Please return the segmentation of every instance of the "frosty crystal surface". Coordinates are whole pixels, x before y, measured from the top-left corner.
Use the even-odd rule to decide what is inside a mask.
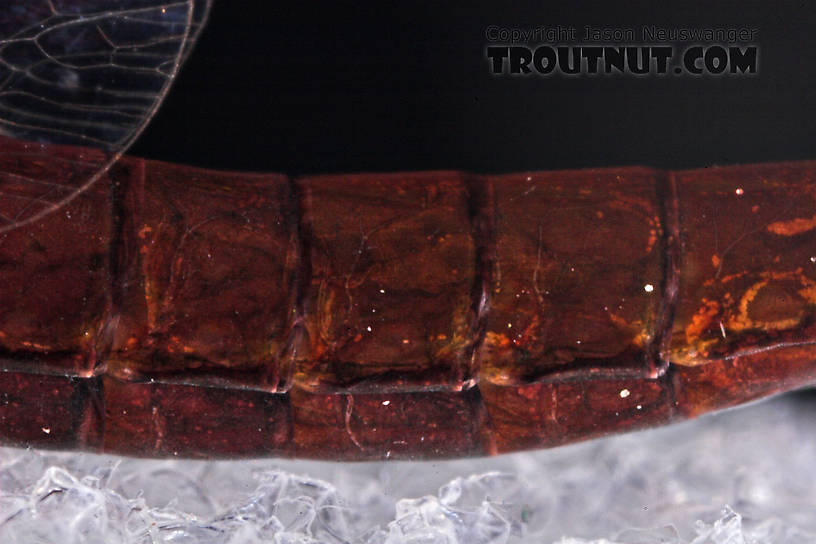
[[[446,462],[342,464],[272,460],[216,462],[143,460],[84,454],[43,452],[0,448],[0,543],[251,544],[257,543],[294,544],[473,544],[548,543],[573,544],[798,544],[816,541],[816,480],[812,459],[816,458],[816,420],[812,416],[816,399],[801,394],[709,417],[683,425],[546,451],[487,459],[470,459]]]

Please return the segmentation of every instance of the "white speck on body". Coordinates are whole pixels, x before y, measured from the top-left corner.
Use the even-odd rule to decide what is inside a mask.
[[[630,395],[630,391],[627,389],[622,389],[619,394],[621,398],[626,398]]]
[[[42,430],[45,434],[50,434],[51,430],[49,427],[43,427]]]
[[[383,401],[382,400],[382,405],[385,406],[389,406],[391,401],[387,400]]]
[[[650,293],[654,291],[654,286],[651,284],[648,284],[644,285],[644,290],[648,293]]]

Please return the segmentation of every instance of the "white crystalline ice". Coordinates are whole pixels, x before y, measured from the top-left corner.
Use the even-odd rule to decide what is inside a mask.
[[[722,518],[709,525],[699,520],[696,525],[698,536],[693,540],[692,544],[746,544],[746,541],[742,526],[742,517],[729,507],[725,507]]]
[[[60,453],[0,448],[0,544],[53,544],[261,544],[456,544],[554,543],[563,544],[795,544],[816,542],[816,417],[816,397],[800,394],[672,427],[551,450],[486,459],[416,463],[400,462],[347,464],[268,460],[218,462],[142,460],[74,453]]]

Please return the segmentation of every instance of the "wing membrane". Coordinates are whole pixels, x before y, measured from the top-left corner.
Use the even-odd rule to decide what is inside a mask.
[[[28,0],[13,5],[0,14],[0,232],[24,225],[58,209],[100,178],[136,138],[160,105],[206,19],[211,0],[182,0],[167,2],[156,0]],[[82,154],[66,153],[65,148],[75,146],[87,148]],[[32,161],[42,161],[42,168],[32,168]]]

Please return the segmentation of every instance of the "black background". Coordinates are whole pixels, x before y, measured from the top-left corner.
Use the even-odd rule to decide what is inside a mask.
[[[405,3],[400,4],[243,1],[216,0],[208,25],[160,111],[131,152],[140,156],[221,169],[301,173],[449,169],[494,172],[639,164],[675,168],[780,160],[815,159],[816,69],[816,5],[802,2],[696,2],[670,8],[648,4],[606,5],[537,2]],[[754,76],[604,76],[498,77],[491,75],[485,53],[485,28],[490,25],[513,27],[562,26],[632,27],[638,32],[643,24],[671,27],[746,27],[758,29],[759,73]]]

